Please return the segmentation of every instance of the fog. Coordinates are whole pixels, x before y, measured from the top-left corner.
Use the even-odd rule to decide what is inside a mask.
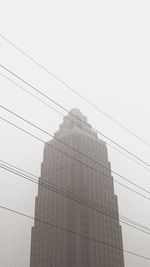
[[[150,6],[149,1],[116,1],[66,1],[27,1],[5,1],[1,2],[0,14],[1,34],[17,45],[87,98],[139,136],[149,144],[150,128],[149,120],[150,108],[149,102],[150,96],[150,82],[149,78],[150,66]],[[126,132],[72,92],[58,81],[46,73],[4,40],[0,38],[0,62],[69,110],[74,107],[79,108],[93,126],[107,136],[150,164],[150,148]],[[33,220],[0,209],[0,267],[29,267],[31,230]],[[40,176],[40,165],[42,161],[44,145],[40,142],[0,120],[0,160],[4,160],[36,175]],[[20,88],[12,84],[0,75],[0,103],[10,109],[44,129],[52,134],[57,130],[63,118],[57,113],[35,99]],[[37,194],[37,185],[24,180],[15,175],[0,169],[0,204],[25,213],[34,216],[34,201]],[[122,187],[115,183],[115,192],[118,196],[120,214],[132,219],[150,228],[149,200]],[[112,169],[150,191],[149,170],[145,169],[116,151],[109,146],[109,141],[99,135],[99,137],[108,143],[108,151]],[[124,249],[149,257],[150,236],[122,223]],[[6,112],[0,108],[0,116],[12,121],[46,141],[50,139],[48,135],[44,134]],[[150,261],[125,253],[125,267],[148,267]],[[0,68],[0,73],[8,76],[34,94],[34,91]],[[114,179],[131,187],[128,183],[113,175]],[[65,114],[60,108],[55,108]],[[55,106],[47,100],[50,105]]]

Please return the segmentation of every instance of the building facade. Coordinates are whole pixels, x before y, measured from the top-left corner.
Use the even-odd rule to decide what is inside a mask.
[[[73,109],[64,119],[57,132],[53,135],[56,137],[46,143],[44,150],[43,159],[41,166],[41,174],[39,181],[38,194],[35,201],[35,216],[47,224],[36,220],[32,228],[31,243],[30,267],[124,267],[124,263],[122,237],[122,231],[119,223],[118,206],[117,196],[114,193],[114,189],[113,178],[111,174],[111,167],[108,158],[106,143],[98,138],[96,133],[92,129],[91,125],[87,123],[87,118],[77,109]],[[44,188],[40,183],[46,185]]]

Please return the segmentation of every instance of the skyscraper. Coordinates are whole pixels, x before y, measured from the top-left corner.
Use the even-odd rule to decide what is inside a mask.
[[[38,195],[35,201],[35,217],[47,223],[43,223],[35,220],[34,225],[32,229],[30,267],[124,267],[123,249],[122,240],[122,231],[119,223],[118,206],[117,196],[114,193],[113,178],[111,174],[111,167],[108,158],[106,143],[98,138],[96,133],[92,129],[91,125],[87,123],[87,118],[77,109],[73,109],[64,119],[58,130],[54,135],[56,137],[45,144],[43,160],[41,167],[41,175],[39,179]],[[41,183],[52,186],[52,191],[40,185]]]

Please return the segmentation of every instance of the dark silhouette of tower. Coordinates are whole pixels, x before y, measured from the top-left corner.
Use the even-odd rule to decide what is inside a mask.
[[[53,184],[53,189],[56,189],[54,185],[66,194],[66,191],[73,192],[69,199],[65,195],[61,195],[57,192],[51,191],[39,185],[38,190],[38,195],[35,201],[35,217],[51,224],[46,224],[35,220],[32,230],[30,267],[124,267],[122,236],[121,227],[119,223],[118,206],[117,196],[114,193],[113,178],[111,174],[111,167],[108,159],[106,143],[98,138],[96,133],[92,130],[91,125],[87,123],[87,118],[77,109],[73,109],[64,119],[59,129],[55,134],[55,138],[45,144],[43,160],[41,167],[41,175],[38,181],[47,184]],[[55,225],[69,230],[69,232],[59,228],[55,227]],[[67,143],[70,146],[65,146],[63,142]],[[116,214],[115,218],[109,214]],[[77,199],[80,201],[75,201],[72,196]],[[95,205],[96,208],[88,207]],[[74,232],[80,234],[80,236],[73,233]],[[61,149],[65,154],[61,153]],[[66,154],[70,155],[69,158]],[[96,207],[99,206],[100,210]]]

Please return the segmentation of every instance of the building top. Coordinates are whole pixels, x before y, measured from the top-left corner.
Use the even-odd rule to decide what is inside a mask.
[[[97,134],[94,130],[93,132],[92,126],[87,122],[87,117],[83,115],[81,111],[79,109],[75,108],[73,109],[71,109],[69,113],[63,118],[63,122],[60,126],[58,131],[53,135],[56,137],[61,137],[72,132],[78,132],[95,137],[96,138],[97,138]]]

